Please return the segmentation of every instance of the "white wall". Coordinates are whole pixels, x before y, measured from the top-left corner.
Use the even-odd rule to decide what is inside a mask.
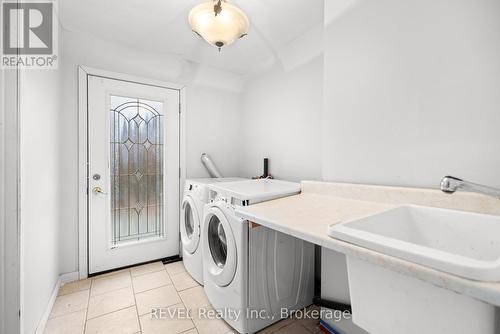
[[[21,234],[21,301],[23,333],[34,333],[48,305],[49,300],[59,277],[59,261],[60,255],[58,246],[60,239],[59,235],[61,202],[60,192],[63,184],[61,164],[62,160],[59,142],[65,139],[60,135],[61,117],[60,71],[56,70],[29,70],[21,73],[20,100],[20,140],[21,182],[20,186]]]
[[[321,179],[321,129],[322,91],[323,57],[319,56],[308,62],[288,71],[283,70],[279,65],[248,82],[245,87],[243,99],[244,103],[244,113],[242,127],[241,168],[243,175],[248,177],[262,174],[263,158],[267,156],[270,160],[270,172],[275,178],[298,181],[305,179]]]
[[[341,15],[335,15],[335,2],[325,1],[325,15],[327,22],[325,33],[325,105],[322,119],[323,127],[322,173],[325,180],[379,184],[437,187],[442,176],[448,174],[500,187],[500,156],[498,146],[500,139],[500,18],[500,2],[496,0],[405,0],[360,0],[351,2],[351,7]]]
[[[128,48],[85,34],[63,31],[63,95],[64,113],[61,120],[63,125],[62,131],[61,151],[66,155],[60,177],[66,182],[62,194],[62,218],[64,222],[61,227],[60,252],[65,255],[61,258],[61,273],[78,271],[78,214],[77,197],[78,193],[77,144],[78,115],[77,110],[77,66],[82,65],[110,71],[135,75],[142,77],[177,83],[182,83],[186,85],[187,108],[186,161],[188,177],[202,177],[207,176],[200,163],[200,155],[204,152],[209,153],[224,174],[233,176],[239,174],[239,161],[233,158],[239,154],[237,145],[240,107],[239,97],[242,81],[238,76],[210,68],[204,68],[171,55],[145,53],[140,50]],[[211,131],[198,132],[205,128]]]
[[[242,101],[240,93],[228,92],[217,89],[195,85],[188,88],[186,95],[187,100],[186,137],[187,177],[209,177],[208,173],[200,161],[201,153],[208,153],[224,177],[240,176],[240,168],[239,153],[241,149],[241,131]]]

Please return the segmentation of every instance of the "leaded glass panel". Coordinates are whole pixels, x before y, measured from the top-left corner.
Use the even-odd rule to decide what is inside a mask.
[[[160,237],[164,235],[163,170],[163,137],[163,103],[155,101],[111,95],[110,99],[110,140],[111,214],[112,244],[117,244],[125,241],[140,240],[153,237]]]

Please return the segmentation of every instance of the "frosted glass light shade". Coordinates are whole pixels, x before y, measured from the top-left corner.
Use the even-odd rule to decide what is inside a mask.
[[[224,1],[221,2],[222,11],[216,16],[213,8],[217,1],[208,1],[194,7],[189,14],[189,23],[193,31],[197,33],[210,44],[220,48],[231,44],[237,39],[247,34],[249,26],[249,20],[243,11],[237,7]]]

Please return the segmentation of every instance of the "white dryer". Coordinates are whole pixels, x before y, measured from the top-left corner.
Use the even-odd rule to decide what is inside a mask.
[[[198,178],[196,179],[188,179],[185,181],[183,201],[181,205],[180,224],[180,228],[183,260],[185,268],[196,281],[203,285],[203,268],[201,240],[200,236],[204,205],[208,203],[208,190],[207,186],[211,184],[225,182],[232,182],[245,179],[239,178]]]
[[[251,180],[221,184],[209,185],[209,197],[210,203],[205,206],[203,226],[202,230],[205,290],[208,298],[214,309],[218,310],[227,323],[240,333],[253,333],[280,320],[281,309],[294,310],[311,305],[314,292],[314,245],[261,226],[250,229],[249,222],[235,215],[235,208],[300,193],[300,184],[266,179],[264,180]]]

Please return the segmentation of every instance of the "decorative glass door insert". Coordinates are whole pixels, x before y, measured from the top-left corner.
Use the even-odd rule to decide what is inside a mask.
[[[180,131],[180,90],[163,87],[88,75],[88,255],[89,273],[96,273],[173,256],[179,255]]]
[[[120,96],[110,95],[110,150],[111,216],[112,244],[114,245],[124,242],[164,236],[163,176],[163,151],[164,147],[163,106],[162,102]]]

